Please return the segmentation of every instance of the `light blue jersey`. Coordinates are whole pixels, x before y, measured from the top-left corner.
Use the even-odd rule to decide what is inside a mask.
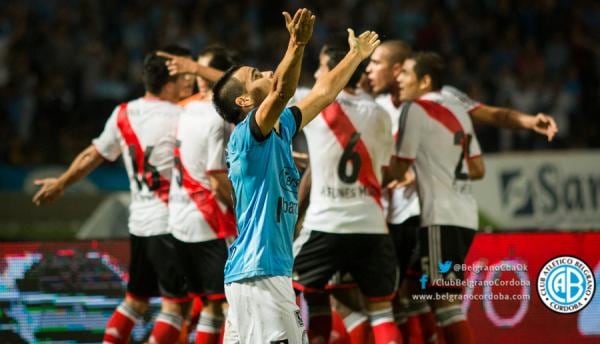
[[[225,267],[225,284],[249,278],[264,276],[291,276],[293,263],[292,242],[298,212],[297,195],[299,176],[292,157],[291,143],[300,123],[301,115],[297,108],[285,108],[279,119],[279,132],[272,130],[267,137],[262,137],[255,121],[253,112],[234,129],[227,147],[227,163],[229,167],[229,178],[232,183],[235,200],[235,211],[239,234],[229,250],[229,257]]]

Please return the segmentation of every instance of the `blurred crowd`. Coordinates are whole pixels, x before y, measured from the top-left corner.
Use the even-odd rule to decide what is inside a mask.
[[[288,38],[281,12],[303,6],[311,8],[318,17],[313,40],[305,56],[303,83],[310,84],[321,44],[331,35],[352,27],[357,31],[376,29],[384,39],[404,39],[416,49],[436,50],[446,56],[449,73],[448,83],[466,92],[474,98],[489,104],[514,107],[529,113],[545,112],[554,115],[560,127],[558,139],[549,145],[544,139],[525,132],[512,133],[491,128],[480,128],[480,141],[487,152],[528,149],[600,147],[600,2],[596,0],[440,0],[436,1],[378,0],[193,1],[189,0],[23,0],[0,2],[0,162],[14,164],[67,163],[102,130],[103,124],[117,103],[142,94],[141,61],[148,51],[173,43],[181,44],[196,52],[212,42],[238,49],[244,62],[271,69],[282,55]]]

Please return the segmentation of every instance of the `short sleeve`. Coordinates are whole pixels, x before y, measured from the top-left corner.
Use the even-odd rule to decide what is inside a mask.
[[[471,99],[468,95],[463,92],[452,86],[444,85],[441,92],[444,95],[452,97],[457,100],[460,104],[465,110],[466,112],[470,112],[476,109],[481,106],[481,103]]]
[[[406,102],[400,108],[400,123],[396,145],[396,154],[399,159],[413,160],[416,158],[420,143],[421,137],[424,135],[423,130],[425,127],[425,122],[426,116],[423,109],[417,104],[410,102]]]
[[[280,126],[280,130],[282,137],[291,142],[297,134],[300,127],[302,116],[300,109],[294,106],[284,109],[279,119]]]
[[[377,135],[381,140],[382,150],[382,155],[384,158],[384,165],[388,166],[389,162],[389,157],[391,157],[394,151],[394,142],[393,137],[391,133],[391,121],[390,117],[384,109],[378,107],[376,111],[381,111],[379,116],[380,120],[380,125],[378,129]]]
[[[227,128],[224,120],[213,124],[209,132],[208,143],[208,152],[206,168],[206,173],[214,173],[226,171],[225,154],[225,145]]]
[[[117,125],[117,115],[119,110],[118,106],[113,112],[106,123],[103,132],[96,138],[92,140],[92,144],[93,144],[100,155],[107,160],[114,161],[118,158],[121,153],[120,140],[120,136],[119,131]]]

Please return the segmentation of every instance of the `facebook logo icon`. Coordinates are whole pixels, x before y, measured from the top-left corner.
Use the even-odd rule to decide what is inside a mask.
[[[423,274],[420,278],[419,281],[421,284],[421,289],[426,289],[427,282],[428,280],[428,276],[427,274]]]

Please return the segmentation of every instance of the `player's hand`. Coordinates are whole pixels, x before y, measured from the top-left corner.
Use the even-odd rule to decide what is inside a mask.
[[[356,37],[354,31],[349,28],[347,30],[349,34],[348,41],[350,46],[350,50],[357,52],[362,60],[368,58],[377,47],[380,43],[379,37],[377,33],[373,31],[367,31],[363,32],[360,36]]]
[[[35,194],[32,200],[35,205],[39,206],[43,204],[51,203],[61,197],[64,193],[64,185],[56,178],[47,178],[43,179],[34,180],[34,184],[41,186],[40,190]]]
[[[290,35],[291,40],[298,45],[306,45],[312,36],[314,24],[316,18],[310,10],[304,8],[297,10],[293,18],[292,18],[288,12],[282,12],[285,19],[287,29]]]
[[[534,118],[531,129],[537,133],[546,136],[549,142],[553,140],[553,138],[558,131],[558,127],[556,123],[552,117],[546,114],[542,113],[538,113]]]
[[[192,74],[196,74],[198,65],[197,62],[187,57],[179,56],[167,53],[162,51],[158,51],[157,55],[165,58],[168,60],[164,63],[166,65],[170,75],[185,74],[187,73]]]
[[[386,187],[390,189],[407,187],[416,186],[416,176],[412,169],[409,168],[405,173],[403,179],[401,180],[395,179],[390,182]]]

